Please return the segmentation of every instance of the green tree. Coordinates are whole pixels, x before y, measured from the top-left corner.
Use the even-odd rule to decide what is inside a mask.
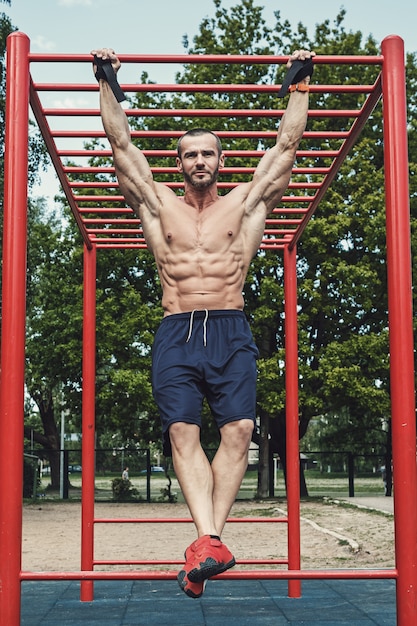
[[[53,488],[59,487],[59,459],[60,439],[58,425],[62,413],[66,413],[66,429],[79,434],[81,427],[83,285],[83,261],[80,237],[73,222],[51,217],[43,201],[31,203],[29,235],[28,274],[27,355],[26,380],[27,390],[37,407],[41,419],[42,429],[34,429],[31,420],[24,433],[45,450],[51,465],[51,483]],[[159,424],[152,398],[150,380],[150,350],[154,330],[162,313],[159,304],[158,290],[152,283],[154,275],[149,263],[150,255],[121,251],[110,251],[98,255],[97,274],[97,384],[96,417],[98,438],[108,431],[119,432],[123,440],[159,441]]]
[[[2,155],[4,154],[5,140],[5,118],[6,96],[6,84],[5,63],[7,36],[15,30],[7,16],[2,11],[0,14],[0,150]],[[4,196],[3,192],[4,184],[4,161],[3,157],[0,161],[0,214],[2,218],[3,214],[3,200]],[[3,231],[3,219],[1,218],[0,235]],[[3,3],[10,4],[10,0],[1,0]]]
[[[98,259],[97,336],[97,370],[98,374],[97,417],[98,434],[104,433],[108,430],[119,431],[123,440],[134,439],[148,444],[160,441],[159,420],[153,400],[151,386],[151,349],[154,334],[162,316],[162,309],[160,305],[160,290],[152,258],[148,252],[121,251],[104,251]]]
[[[16,30],[8,16],[4,13],[0,11],[0,151],[3,156],[5,148],[6,97],[6,66],[5,62],[7,41],[8,36]],[[35,129],[32,122],[30,122],[29,145],[29,162],[28,175],[30,188],[38,178],[39,170],[46,167],[47,162],[46,151],[41,140],[39,131]],[[3,239],[3,214],[4,192],[4,158],[0,159],[0,238]],[[10,6],[10,0],[1,0],[2,4],[6,4]],[[29,220],[30,222],[31,216],[29,211]],[[1,286],[1,275],[0,277],[0,288]]]
[[[27,322],[26,369],[25,379],[27,391],[38,410],[42,428],[34,429],[31,422],[25,426],[25,435],[45,450],[51,465],[51,483],[54,488],[59,488],[59,460],[60,438],[58,427],[59,420],[64,411],[69,412],[68,425],[79,424],[81,377],[82,295],[82,260],[79,236],[72,225],[67,227],[59,218],[51,215],[42,199],[29,203],[28,236]]]
[[[2,155],[4,154],[5,144],[6,85],[6,57],[7,37],[12,33],[17,30],[6,13],[0,12],[0,150]],[[29,147],[29,165],[28,174],[30,187],[38,178],[39,170],[46,168],[47,164],[46,150],[41,140],[39,131],[36,130],[33,122],[30,122]],[[3,204],[4,196],[3,192],[4,184],[4,161],[3,157],[0,161],[0,234],[2,238],[3,226]],[[0,0],[1,4],[11,5],[10,0]]]

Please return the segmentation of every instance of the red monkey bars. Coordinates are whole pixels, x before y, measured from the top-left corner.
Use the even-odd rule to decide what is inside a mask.
[[[359,95],[357,108],[309,110],[309,118],[344,118],[346,131],[328,129],[322,132],[306,131],[302,140],[308,147],[299,150],[288,194],[267,219],[262,249],[283,251],[285,276],[288,499],[288,519],[267,520],[288,523],[288,549],[287,570],[280,569],[226,572],[224,578],[288,578],[290,596],[300,596],[300,580],[316,578],[392,578],[397,580],[397,622],[399,626],[415,623],[417,615],[417,498],[416,441],[412,317],[410,238],[404,52],[402,39],[392,35],[382,42],[382,56],[370,57],[348,56],[316,57],[315,64],[342,64],[375,66],[375,81],[369,85],[312,85],[311,92]],[[118,193],[113,167],[91,165],[91,158],[111,155],[103,130],[91,126],[99,117],[97,106],[97,84],[36,83],[28,68],[41,62],[91,64],[91,55],[52,55],[30,54],[28,36],[18,32],[8,38],[3,266],[3,291],[0,420],[0,476],[8,477],[11,471],[15,481],[3,480],[0,495],[0,623],[15,626],[20,623],[20,583],[25,580],[72,579],[82,580],[82,600],[92,599],[93,579],[173,579],[177,572],[97,572],[93,566],[108,563],[94,560],[94,524],[117,521],[94,519],[95,273],[97,250],[108,248],[146,248],[140,222]],[[383,100],[386,185],[387,239],[394,476],[396,569],[388,570],[302,571],[300,565],[299,491],[298,484],[298,442],[296,246],[306,226],[381,96]],[[22,478],[24,371],[27,178],[27,157],[29,102],[46,144],[60,182],[84,240],[85,278],[83,353],[83,476],[81,572],[38,573],[21,572]],[[232,165],[221,170],[226,182],[228,174],[252,174],[252,161],[263,154],[257,143],[276,138],[274,131],[218,131],[231,147],[225,151],[231,162],[239,156],[239,168]],[[287,57],[231,55],[120,56],[123,63],[194,63],[283,64]],[[281,118],[283,110],[245,109],[128,109],[128,117],[256,117]],[[183,185],[175,180],[175,168],[158,165],[158,158],[174,157],[173,142],[181,132],[144,130],[132,132],[133,138],[158,139],[158,149],[144,150],[155,175],[164,176],[167,184],[176,189]],[[156,92],[257,93],[276,92],[277,85],[139,85],[134,83],[121,86],[127,92]],[[41,97],[51,92],[94,92],[92,108],[48,108]],[[244,138],[253,142],[253,150],[234,148],[233,141]],[[89,148],[82,144],[86,138],[104,141]],[[71,130],[53,127],[63,120]],[[220,187],[228,189],[237,183],[221,182]],[[66,158],[78,159],[77,165],[67,165]],[[78,131],[80,117],[88,128]],[[143,520],[120,520],[137,524]],[[154,520],[169,522],[186,520]]]

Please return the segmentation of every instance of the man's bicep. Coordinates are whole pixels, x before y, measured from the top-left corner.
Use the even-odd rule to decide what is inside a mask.
[[[139,149],[132,145],[127,150],[119,151],[114,151],[113,155],[117,179],[118,179],[120,190],[131,207],[137,212],[140,205],[144,204],[151,212],[155,212],[157,207],[156,187],[151,170],[147,161]]]
[[[134,145],[129,143],[126,148],[122,149],[113,148],[113,157],[117,175],[126,185],[130,179],[136,187],[141,186],[143,180],[148,184],[150,180],[153,180],[153,176],[147,160],[140,150]]]
[[[293,163],[292,159],[285,153],[276,154],[279,152],[275,146],[268,154],[263,157],[256,170],[251,184],[249,189],[246,206],[247,212],[260,211],[265,213],[265,217],[269,213],[275,208],[282,198],[290,180]]]

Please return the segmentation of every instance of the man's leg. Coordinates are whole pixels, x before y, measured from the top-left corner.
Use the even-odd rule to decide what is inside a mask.
[[[253,421],[249,419],[243,419],[226,424],[220,429],[221,437],[221,443],[211,465],[214,481],[213,498],[214,520],[219,536],[221,534],[240,487],[248,465],[248,452],[254,425]]]
[[[174,470],[197,530],[198,536],[209,535],[219,535],[214,521],[213,500],[213,490],[214,486],[212,469],[206,455],[203,450],[200,443],[200,428],[196,425],[179,422],[171,425],[169,433],[171,441]]]
[[[170,432],[174,469],[183,494],[189,508],[199,536],[211,534],[220,536],[237,494],[247,468],[249,448],[254,425],[252,420],[244,419],[231,422],[225,425],[220,429],[221,441],[211,466],[200,444],[200,430],[198,426],[180,422],[171,425]]]
[[[200,430],[198,426],[179,422],[170,426],[170,434],[174,469],[183,494],[198,532],[198,539],[189,546],[185,553],[186,562],[177,577],[180,587],[189,597],[197,598],[202,595],[206,582],[209,577],[213,567],[224,569],[234,564],[234,557],[221,542],[213,537],[218,535],[214,522],[213,499],[213,476],[210,464],[200,444]],[[206,568],[202,576],[202,566]],[[213,561],[213,552],[216,557]]]
[[[241,484],[247,465],[247,455],[253,429],[253,421],[245,419],[228,424],[221,428],[221,443],[211,466],[201,446],[199,427],[183,423],[172,424],[170,431],[174,468],[182,490],[198,532],[199,539],[186,549],[186,563],[178,575],[178,582],[187,595],[198,598],[203,592],[206,579],[227,569],[236,563],[228,548],[215,536],[219,537]]]

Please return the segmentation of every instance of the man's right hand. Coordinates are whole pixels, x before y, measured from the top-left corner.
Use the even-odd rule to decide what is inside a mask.
[[[313,59],[316,54],[314,51],[303,50],[297,50],[293,52],[290,56],[286,66],[288,70],[295,61],[306,61],[310,59]],[[300,82],[307,84],[309,84],[310,80],[310,75],[306,75]]]
[[[109,60],[112,66],[115,73],[118,71],[121,66],[121,64],[118,58],[113,49],[109,48],[103,48],[97,49],[91,51],[92,55],[105,60]],[[97,69],[97,65],[93,63],[93,72],[95,76]]]

